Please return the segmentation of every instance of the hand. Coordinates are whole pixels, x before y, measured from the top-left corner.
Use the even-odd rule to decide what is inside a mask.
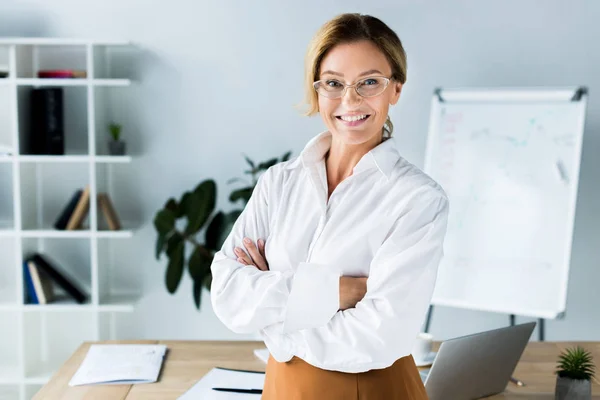
[[[367,291],[367,277],[354,277],[342,276],[340,279],[339,291],[340,299],[340,310],[344,310],[355,307],[357,303],[363,299]]]
[[[259,239],[257,243],[258,247],[248,238],[244,238],[244,244],[246,251],[245,250],[235,246],[234,253],[238,256],[237,261],[245,265],[250,266],[254,266],[260,270],[265,271],[269,270],[268,264],[266,260],[265,249],[265,243],[263,239]]]

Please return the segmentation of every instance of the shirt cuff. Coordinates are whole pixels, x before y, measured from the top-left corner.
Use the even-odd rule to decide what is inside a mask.
[[[326,325],[339,309],[339,273],[333,271],[329,265],[307,263],[301,262],[295,273],[291,291],[288,299],[282,332],[287,333],[302,329],[314,328]]]

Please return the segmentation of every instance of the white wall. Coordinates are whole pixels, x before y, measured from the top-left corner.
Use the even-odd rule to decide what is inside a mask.
[[[132,200],[130,212],[146,221],[130,243],[138,255],[129,262],[142,267],[144,295],[133,317],[120,318],[122,334],[130,337],[181,339],[235,339],[244,337],[232,334],[213,315],[207,295],[200,314],[194,308],[187,276],[175,297],[167,294],[163,281],[166,261],[158,262],[153,258],[155,234],[151,221],[155,213],[169,196],[178,196],[205,178],[215,178],[219,186],[219,208],[228,209],[226,179],[241,175],[245,167],[241,152],[260,160],[292,150],[295,156],[322,126],[318,118],[304,119],[293,106],[301,100],[304,49],[317,28],[327,19],[341,12],[355,11],[374,14],[390,25],[404,41],[409,60],[408,79],[401,101],[391,113],[401,154],[422,167],[431,93],[435,87],[478,86],[501,86],[588,85],[590,92],[573,250],[567,317],[563,320],[547,322],[547,340],[599,340],[600,332],[598,285],[600,281],[599,255],[600,191],[598,180],[600,143],[597,133],[600,123],[600,54],[598,50],[600,1],[415,1],[355,1],[187,1],[151,2],[143,0],[87,2],[68,0],[3,1],[0,5],[0,35],[48,36],[131,39],[141,47],[133,67],[142,84],[133,89],[134,101],[123,113],[130,150],[135,156],[135,172],[123,178],[130,183],[121,190]],[[509,316],[437,307],[431,330],[440,339],[506,325]]]

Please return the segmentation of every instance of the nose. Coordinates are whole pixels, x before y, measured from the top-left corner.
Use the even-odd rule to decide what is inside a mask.
[[[356,87],[346,87],[345,93],[343,94],[342,99],[342,104],[349,107],[354,107],[362,102],[362,98],[357,92],[355,88]]]

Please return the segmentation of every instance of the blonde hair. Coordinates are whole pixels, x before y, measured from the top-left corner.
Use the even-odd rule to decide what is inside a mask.
[[[380,49],[386,57],[392,68],[392,79],[404,84],[406,80],[407,66],[405,50],[397,34],[378,18],[357,13],[346,13],[337,16],[324,24],[318,31],[310,42],[305,59],[305,101],[308,106],[305,115],[310,116],[318,113],[318,96],[312,84],[319,79],[321,61],[329,50],[339,44],[368,40]],[[384,139],[391,137],[393,130],[393,124],[388,116],[383,128],[384,131]],[[385,131],[389,136],[385,136]]]

